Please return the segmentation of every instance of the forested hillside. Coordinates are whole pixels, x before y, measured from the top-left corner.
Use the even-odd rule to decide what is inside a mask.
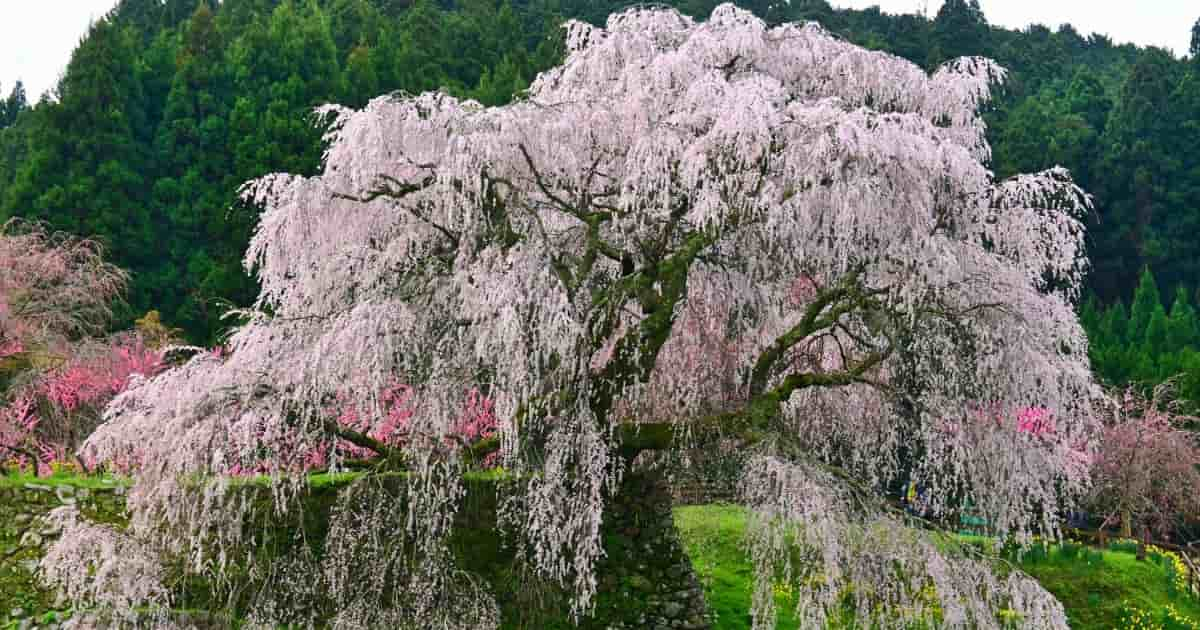
[[[561,56],[561,20],[574,16],[596,22],[630,3],[586,0],[224,0],[124,0],[81,41],[52,99],[29,108],[18,88],[0,109],[0,215],[35,217],[76,234],[96,235],[109,245],[114,260],[134,273],[127,319],[153,308],[199,343],[216,337],[227,304],[245,304],[256,292],[240,263],[257,211],[236,202],[239,184],[270,171],[313,173],[321,156],[321,131],[310,118],[312,106],[333,101],[361,107],[371,96],[395,90],[414,92],[440,88],[490,104],[503,103]],[[1089,247],[1094,266],[1090,281],[1100,308],[1130,299],[1143,269],[1149,267],[1167,296],[1192,295],[1200,272],[1200,82],[1200,21],[1195,29],[1190,60],[1159,49],[1116,44],[1104,36],[1082,35],[1069,25],[1011,30],[990,27],[974,0],[950,0],[935,17],[833,9],[823,1],[787,2],[756,0],[738,3],[771,21],[814,20],[855,43],[894,52],[929,69],[958,54],[992,56],[1011,71],[1001,97],[989,117],[994,169],[1001,176],[1064,164],[1096,199]],[[667,3],[694,15],[708,15],[716,0],[678,0]]]

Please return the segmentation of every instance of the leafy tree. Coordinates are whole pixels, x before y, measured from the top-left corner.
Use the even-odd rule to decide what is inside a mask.
[[[951,63],[932,78],[912,63],[853,46],[814,27],[790,25],[771,30],[747,12],[723,4],[700,26],[664,9],[633,8],[606,33],[577,21],[568,27],[569,58],[512,105],[483,109],[443,93],[375,100],[359,113],[338,109],[324,169],[314,178],[278,173],[252,182],[245,195],[266,209],[249,251],[263,290],[223,357],[205,355],[119,397],[83,451],[105,461],[132,456],[145,463],[129,496],[133,524],[125,531],[74,525],[53,548],[48,574],[70,580],[70,592],[111,607],[171,603],[167,583],[152,578],[195,563],[173,561],[172,549],[229,559],[203,567],[219,592],[226,577],[252,580],[213,602],[250,597],[264,624],[498,627],[497,604],[482,584],[455,567],[447,546],[471,457],[494,448],[506,471],[501,525],[515,536],[537,578],[568,588],[576,614],[591,610],[607,500],[640,452],[734,437],[758,445],[744,481],[760,594],[753,616],[769,626],[776,577],[789,575],[808,628],[851,606],[865,625],[890,624],[903,608],[931,623],[929,583],[943,619],[983,626],[1010,610],[1029,628],[1067,628],[1062,607],[1026,575],[1005,574],[907,521],[882,498],[888,487],[913,480],[932,488],[931,513],[946,516],[969,491],[1000,535],[1055,534],[1054,520],[1082,485],[1078,450],[1093,428],[1085,337],[1071,309],[1083,275],[1083,198],[1062,169],[997,182],[982,162],[989,152],[977,112],[999,70],[980,58]],[[375,454],[316,556],[303,551],[258,568],[241,529],[250,509],[266,509],[274,520],[305,518],[293,453],[303,453],[341,439]],[[330,403],[340,398],[382,412],[379,391],[399,377],[420,393],[404,445],[393,447],[329,418]],[[271,506],[240,500],[202,477],[264,460],[276,483]],[[470,448],[447,438],[473,390],[494,401],[500,436]],[[141,569],[141,603],[104,578],[130,574]],[[407,500],[399,500],[376,482],[401,469]],[[104,575],[68,570],[100,552]],[[147,551],[129,559],[85,543],[119,540],[107,549]]]

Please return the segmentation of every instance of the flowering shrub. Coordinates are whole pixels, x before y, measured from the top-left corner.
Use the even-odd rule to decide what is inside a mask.
[[[50,474],[53,463],[69,461],[75,448],[99,425],[104,406],[115,396],[125,390],[136,376],[152,377],[164,368],[160,353],[147,347],[138,335],[120,335],[105,342],[88,341],[71,348],[75,354],[41,370],[11,392],[7,404],[0,403],[0,463],[7,462],[21,468],[33,467],[41,474]]]
[[[1102,528],[1120,520],[1125,529],[1137,526],[1144,541],[1151,535],[1169,536],[1182,517],[1200,511],[1200,448],[1194,434],[1182,428],[1189,418],[1176,414],[1177,403],[1171,399],[1171,382],[1155,387],[1150,399],[1131,387],[1120,395],[1104,428],[1098,453],[1091,470],[1093,483],[1092,504],[1106,516]]]
[[[162,368],[160,355],[146,347],[139,335],[122,335],[103,341],[98,340],[111,321],[111,305],[125,289],[127,274],[104,261],[102,248],[95,242],[49,231],[40,224],[14,220],[0,226],[0,324],[0,464],[34,468],[48,474],[53,463],[67,461],[76,446],[97,426],[102,410],[109,400],[127,387],[133,374],[152,375]]]

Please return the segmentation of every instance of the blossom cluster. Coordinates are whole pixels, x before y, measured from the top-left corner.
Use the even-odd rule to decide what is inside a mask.
[[[153,377],[165,368],[160,352],[147,347],[137,334],[125,334],[103,342],[87,341],[71,347],[73,354],[59,359],[9,392],[7,401],[0,400],[0,463],[10,462],[21,468],[32,467],[40,474],[50,474],[52,464],[71,461],[75,450],[99,423],[105,405],[137,379]]]

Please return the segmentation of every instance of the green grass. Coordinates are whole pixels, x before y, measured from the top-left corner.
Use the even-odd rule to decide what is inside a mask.
[[[52,487],[61,486],[69,486],[77,488],[99,489],[115,487],[121,485],[129,486],[133,482],[128,478],[112,476],[86,476],[68,471],[59,471],[50,476],[40,477],[27,472],[0,474],[0,488],[20,488],[28,484]]]
[[[1171,586],[1171,575],[1166,568],[1153,561],[1138,561],[1134,553],[1123,551],[1097,551],[1087,554],[1064,554],[1061,549],[1054,548],[1043,558],[1026,558],[1020,566],[1058,598],[1066,609],[1072,628],[1078,630],[1107,630],[1118,626],[1122,608],[1125,604],[1157,614],[1172,604],[1177,611],[1192,619],[1200,620],[1200,602],[1174,590]]]
[[[704,587],[709,607],[718,616],[713,630],[743,630],[751,627],[750,607],[754,584],[754,570],[743,544],[747,518],[746,509],[737,506],[717,505],[679,507],[674,511],[675,521],[685,548]],[[778,630],[794,630],[799,625],[792,613],[792,603],[782,596],[777,596],[776,601],[780,612],[777,622]]]
[[[1090,551],[1074,546],[1067,549],[1053,548],[1047,553],[1026,554],[1019,565],[1063,603],[1074,630],[1108,630],[1121,627],[1122,609],[1127,605],[1146,611],[1159,618],[1169,604],[1180,614],[1200,621],[1200,603],[1184,594],[1175,592],[1167,566],[1170,562],[1138,561],[1131,550]],[[753,568],[743,543],[747,518],[746,509],[736,506],[710,505],[681,507],[675,510],[675,520],[685,547],[704,586],[710,607],[718,614],[716,630],[744,630],[752,627],[749,612],[754,580]],[[783,598],[776,598],[781,610],[778,628],[796,629],[797,624]],[[981,542],[977,537],[964,537],[967,542]]]

